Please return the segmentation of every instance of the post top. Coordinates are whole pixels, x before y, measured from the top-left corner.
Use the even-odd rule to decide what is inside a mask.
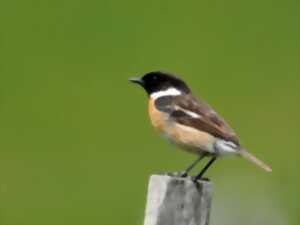
[[[191,177],[180,177],[173,174],[163,174],[159,175],[151,175],[148,188],[147,206],[146,209],[144,225],[208,225],[210,212],[213,187],[212,183],[208,180],[203,180],[193,181]]]
[[[154,174],[150,176],[150,180],[156,180],[162,182],[171,182],[171,181],[179,183],[197,184],[202,186],[211,187],[212,189],[213,183],[208,179],[202,179],[195,181],[192,180],[192,177],[188,176],[189,177],[181,177],[176,174],[172,173],[168,173],[164,174]]]

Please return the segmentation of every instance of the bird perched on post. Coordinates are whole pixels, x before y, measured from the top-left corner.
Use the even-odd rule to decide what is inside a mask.
[[[149,96],[149,115],[153,126],[165,137],[182,149],[198,155],[197,160],[190,165],[180,176],[187,176],[197,163],[206,156],[211,158],[208,163],[196,177],[192,178],[195,180],[200,179],[206,171],[218,157],[229,155],[235,155],[244,157],[266,171],[271,172],[273,169],[244,149],[240,144],[239,138],[226,122],[207,104],[193,95],[190,89],[185,82],[176,76],[168,73],[158,71],[145,74],[142,78],[130,78],[131,82],[141,85],[145,90]]]

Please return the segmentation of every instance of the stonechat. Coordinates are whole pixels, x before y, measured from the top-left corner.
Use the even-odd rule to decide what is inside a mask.
[[[165,137],[182,149],[197,155],[197,160],[190,165],[180,176],[187,176],[189,172],[193,169],[198,162],[206,156],[211,158],[210,160],[197,176],[193,178],[195,180],[200,179],[207,170],[217,158],[227,155],[232,155],[241,156],[252,162],[266,171],[271,172],[271,167],[262,162],[240,145],[239,138],[230,126],[206,103],[193,95],[191,90],[185,82],[177,76],[167,73],[158,71],[145,74],[142,78],[131,78],[130,81],[143,87],[149,96],[148,112],[153,126]]]

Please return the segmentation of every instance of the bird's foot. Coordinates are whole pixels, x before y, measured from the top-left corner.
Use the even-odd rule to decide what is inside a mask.
[[[166,175],[175,177],[184,178],[188,176],[187,172],[186,171],[182,171],[180,172],[170,172],[166,173]]]
[[[181,171],[183,172],[178,172],[178,176],[182,178],[184,178],[188,176],[188,173],[185,171]]]
[[[196,182],[200,180],[205,181],[210,181],[210,179],[205,177],[200,177],[194,176],[190,178],[193,180],[191,181]]]
[[[198,180],[199,179],[195,176],[192,176],[191,179],[193,182],[197,182]]]

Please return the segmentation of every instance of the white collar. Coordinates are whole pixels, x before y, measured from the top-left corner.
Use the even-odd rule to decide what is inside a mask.
[[[171,88],[166,89],[168,90],[158,91],[151,94],[151,98],[155,99],[166,96],[177,96],[182,94],[182,92],[177,89],[173,87]]]

